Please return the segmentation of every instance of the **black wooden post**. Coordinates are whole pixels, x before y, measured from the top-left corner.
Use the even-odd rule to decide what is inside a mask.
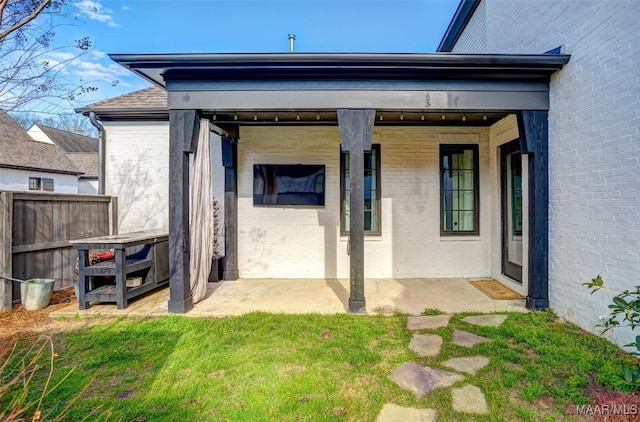
[[[548,211],[549,200],[548,177],[548,111],[523,111],[517,114],[522,154],[528,154],[528,199],[529,203],[528,212],[529,223],[528,242],[528,294],[526,302],[527,308],[541,310],[549,307],[548,284]]]
[[[375,116],[375,109],[337,109],[341,138],[341,149],[349,152],[350,168],[349,178],[350,188],[350,230],[349,234],[350,258],[350,284],[349,313],[364,313],[366,309],[364,290],[364,150],[371,150],[371,146]]]
[[[190,267],[189,186],[189,154],[194,153],[196,149],[199,129],[199,113],[195,110],[170,110],[169,204],[169,257],[170,297],[167,310],[171,313],[185,313],[194,307],[190,287]]]
[[[237,141],[227,138],[222,138],[222,159],[225,170],[224,222],[225,232],[225,252],[223,278],[225,280],[238,280],[237,251],[237,150]]]

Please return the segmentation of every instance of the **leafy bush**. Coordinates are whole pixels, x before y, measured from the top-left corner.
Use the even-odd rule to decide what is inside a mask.
[[[610,311],[608,315],[604,315],[600,317],[602,323],[595,326],[602,328],[601,335],[612,329],[623,326],[629,327],[634,331],[640,324],[640,284],[633,290],[616,291],[617,295],[613,297],[612,302],[608,307]],[[635,367],[627,365],[623,365],[620,377],[623,382],[623,390],[627,392],[640,389],[640,364],[636,364]],[[590,289],[592,294],[601,289],[613,290],[604,286],[604,281],[600,274],[588,283],[583,283],[583,285]],[[634,348],[631,355],[640,356],[640,335],[637,335],[634,342],[624,345],[624,347]]]

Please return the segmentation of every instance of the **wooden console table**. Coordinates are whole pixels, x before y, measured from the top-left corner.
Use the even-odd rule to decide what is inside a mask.
[[[90,302],[115,302],[118,309],[126,309],[129,300],[167,283],[169,279],[168,260],[168,233],[159,229],[74,240],[70,242],[78,252],[79,258],[78,303],[81,310],[87,309]],[[114,259],[99,262],[90,266],[89,251],[100,249],[113,249]],[[90,278],[109,276],[115,278],[115,284],[111,283],[107,285],[95,287],[90,291]],[[127,277],[131,275],[142,278],[142,285],[134,287],[127,287]],[[144,246],[141,251],[128,255],[129,248]]]

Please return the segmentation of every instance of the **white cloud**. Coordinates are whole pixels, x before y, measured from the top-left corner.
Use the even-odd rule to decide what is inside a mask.
[[[125,5],[126,6],[122,6],[122,10],[131,10],[131,8]]]
[[[77,3],[78,9],[83,13],[90,19],[99,21],[104,23],[111,27],[115,27],[119,26],[114,20],[112,15],[113,11],[110,9],[106,8],[100,3],[95,1],[89,0],[82,0]]]
[[[119,65],[114,63],[106,65],[100,63],[88,61],[78,61],[74,63],[73,70],[70,72],[86,81],[102,81],[109,82],[122,79],[122,78],[132,75],[129,71]]]

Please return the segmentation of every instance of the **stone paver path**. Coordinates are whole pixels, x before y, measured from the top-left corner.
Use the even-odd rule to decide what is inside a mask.
[[[420,397],[436,389],[449,387],[457,382],[465,379],[465,375],[436,368],[424,367],[416,363],[404,362],[388,377],[401,387]],[[475,414],[485,414],[489,412],[486,399],[481,389],[468,383],[462,387],[451,390],[454,411]],[[436,411],[432,409],[405,408],[391,403],[386,403],[378,416],[377,422],[420,422],[425,421],[432,422],[437,419]],[[423,357],[430,357],[437,356],[442,349],[443,339],[439,336],[432,334],[414,334],[408,347]],[[479,355],[474,356],[452,358],[440,363],[458,372],[462,372],[474,375],[489,363],[489,358]],[[412,331],[421,330],[432,330],[447,326],[451,315],[439,315],[437,316],[410,316],[408,320],[408,329]],[[453,329],[452,342],[457,345],[469,348],[481,343],[492,340],[466,331]],[[507,315],[494,314],[464,317],[463,321],[476,325],[498,327],[506,320]]]
[[[412,331],[424,329],[435,329],[447,326],[452,315],[438,315],[436,316],[409,316],[408,321],[408,329]]]
[[[479,356],[465,357],[453,358],[441,363],[445,366],[453,369],[459,372],[464,372],[469,373],[475,375],[477,371],[485,366],[489,363],[489,359],[487,357],[478,355]]]
[[[477,387],[472,385],[466,385],[460,388],[456,388],[452,389],[453,407],[454,411],[479,414],[488,414],[488,408],[485,397],[481,390]]]
[[[452,337],[454,344],[465,347],[470,348],[480,343],[484,342],[488,342],[491,340],[489,339],[466,331],[454,329]]]
[[[433,409],[426,409],[406,408],[394,404],[388,403],[383,406],[383,407],[375,422],[432,422],[436,421],[436,411]]]
[[[450,386],[456,382],[464,379],[463,375],[458,374],[440,369],[420,366],[419,364],[405,362],[398,367],[390,376],[389,378],[398,384],[399,386],[412,392],[418,397],[430,392],[437,388],[446,387]]]
[[[435,356],[440,353],[443,342],[442,338],[440,336],[429,334],[414,334],[414,335],[409,345],[409,348],[417,353],[421,356],[425,357],[430,356]]]
[[[486,326],[497,327],[501,325],[506,319],[508,315],[492,314],[493,315],[488,315],[468,316],[462,319],[462,321],[467,322],[471,324],[482,326]]]

